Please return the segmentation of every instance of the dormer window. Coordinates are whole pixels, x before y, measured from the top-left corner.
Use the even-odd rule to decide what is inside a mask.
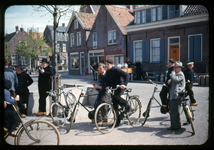
[[[74,22],[74,29],[78,29],[78,21],[76,19]]]

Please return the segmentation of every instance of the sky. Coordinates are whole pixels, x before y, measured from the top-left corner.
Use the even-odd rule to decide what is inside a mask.
[[[38,28],[39,30],[39,32],[44,32],[46,25],[53,25],[53,18],[52,14],[45,9],[46,8],[41,8],[40,11],[35,11],[34,9],[40,7],[37,5],[14,5],[9,7],[8,7],[5,12],[5,33],[11,34],[9,33],[15,32],[15,26],[18,26],[20,30],[20,28],[24,28],[25,31],[33,27],[36,29]],[[64,16],[61,17],[59,22],[59,26],[62,26],[62,23],[65,23],[65,26],[67,26],[72,13],[70,12]],[[70,9],[78,11],[79,6],[74,7],[73,5]]]

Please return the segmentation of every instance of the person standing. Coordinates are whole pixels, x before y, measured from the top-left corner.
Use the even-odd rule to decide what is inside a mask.
[[[180,115],[180,108],[181,102],[179,93],[185,92],[185,77],[182,71],[181,71],[183,67],[182,64],[182,62],[178,61],[176,61],[174,65],[174,69],[171,73],[170,77],[172,78],[167,81],[168,85],[171,84],[170,89],[169,87],[170,99],[170,118],[171,126],[168,128],[166,129],[171,130],[176,130],[181,128]]]
[[[18,83],[19,81],[18,87],[16,89],[16,94],[20,96],[20,101],[18,102],[19,108],[21,115],[22,118],[25,118],[27,114],[27,108],[23,108],[23,103],[24,105],[25,103],[28,108],[29,92],[28,86],[30,86],[33,82],[32,78],[25,72],[23,72],[23,70],[21,66],[17,66],[16,68],[16,72],[18,79]]]
[[[9,64],[9,63],[5,57],[4,62],[4,79],[10,80],[12,85],[11,84],[11,88],[9,90],[11,94],[12,97],[16,97],[15,89],[18,87],[18,79],[16,74],[15,71],[12,70],[8,68]]]
[[[124,63],[127,63],[129,69],[130,67],[131,69],[132,62],[130,62],[130,58],[128,57],[127,56],[127,61]]]
[[[43,58],[42,60],[41,67],[39,69],[38,85],[39,93],[39,110],[37,114],[38,116],[45,115],[46,115],[46,98],[48,95],[49,94],[45,92],[48,91],[50,91],[51,87],[51,78],[50,78],[53,74],[53,69],[50,67],[48,62],[46,58]]]
[[[121,96],[124,92],[124,90],[126,87],[128,83],[129,79],[129,74],[125,72],[119,68],[113,67],[113,60],[109,59],[106,60],[107,73],[106,71],[107,80],[108,80],[106,89],[107,91],[109,87],[116,88],[117,85],[120,85],[120,88],[119,88],[115,91],[112,99],[114,108],[115,108],[117,116],[117,121],[116,126],[118,126],[120,122],[120,118],[118,112],[118,103],[121,106],[126,107],[126,111],[129,112],[130,110],[130,103],[122,98]],[[123,79],[124,77],[124,81]]]
[[[190,105],[193,106],[197,106],[196,99],[195,101],[194,94],[192,89],[193,85],[194,73],[193,66],[194,68],[194,62],[189,62],[188,64],[187,62],[188,69],[187,67],[184,71],[185,78],[187,83],[186,84],[186,91],[187,91],[191,101]]]
[[[141,80],[141,64],[139,60],[138,59],[135,65],[136,66],[137,80]]]
[[[98,67],[98,63],[96,61],[92,66],[93,75],[94,81],[97,81],[97,77],[98,71],[97,73]]]
[[[161,91],[159,95],[161,99],[162,105],[165,105],[166,107],[165,109],[167,110],[168,107],[167,106],[167,96],[169,92],[169,88],[170,84],[168,84],[168,79],[169,81],[171,77],[170,76],[170,75],[173,70],[174,64],[175,63],[174,59],[172,59],[170,58],[167,63],[168,69],[168,70],[165,80],[165,85],[167,86],[163,86]]]

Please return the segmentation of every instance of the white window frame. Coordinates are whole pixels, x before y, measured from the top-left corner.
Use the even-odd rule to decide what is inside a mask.
[[[60,44],[58,42],[56,45],[56,52],[59,52],[60,46]]]
[[[77,32],[77,46],[81,46],[81,32]]]
[[[70,69],[75,70],[79,70],[80,66],[80,62],[78,62],[79,63],[79,67],[77,68],[71,68],[71,59],[79,59],[79,61],[80,61],[79,53],[77,52],[73,52],[75,53],[70,53],[70,58],[69,56],[70,63],[69,61],[70,65]],[[71,58],[71,55],[77,55],[77,57],[75,57]]]
[[[153,22],[157,20],[157,11],[156,7],[154,8],[152,8],[151,11],[151,22]],[[153,10],[154,10],[154,11],[153,12]]]
[[[140,20],[141,20],[140,15],[141,11],[137,11],[136,14],[136,24],[140,24],[141,23]]]
[[[133,41],[133,56],[134,58],[133,58],[133,62],[135,62],[137,61],[135,56],[136,56],[136,52],[135,49],[137,48],[135,47],[135,43],[137,43],[137,42],[141,42],[141,52],[142,52],[142,42],[143,40],[136,40],[136,41]],[[143,56],[143,53],[142,53]],[[142,59],[142,58],[141,58]],[[141,61],[142,61],[142,60]]]
[[[190,54],[189,43],[190,45],[189,40],[190,36],[195,36],[200,35],[201,37],[201,61],[203,61],[202,57],[203,59],[202,54],[203,56],[203,35],[201,34],[190,34],[192,35],[188,35],[188,61],[190,61]]]
[[[74,30],[77,29],[78,29],[78,21],[76,19],[74,22]]]
[[[27,65],[27,57],[25,56],[21,56],[21,65]]]
[[[112,31],[108,31],[108,45],[112,45],[116,44],[116,40],[117,42],[116,37],[116,30],[110,30]],[[109,43],[110,39],[112,40],[112,43]],[[111,34],[110,35],[110,33],[111,33]]]
[[[156,12],[157,16],[156,20],[158,21],[162,20],[162,7],[157,7],[157,8]],[[158,9],[160,9],[160,13],[158,13]],[[159,16],[160,14],[160,18],[159,20]]]
[[[17,65],[18,64],[18,55],[17,54],[11,55],[11,65]],[[16,57],[16,58],[15,58]],[[16,59],[16,60],[15,59]],[[15,61],[14,60],[15,60]]]
[[[67,48],[66,44],[67,43],[62,43],[62,52],[66,52],[66,46]]]
[[[97,32],[93,32],[93,49],[97,49]],[[96,35],[96,41],[94,40],[95,38],[94,36]]]
[[[170,39],[177,38],[179,38],[179,44],[178,42],[179,46],[179,62],[180,60],[180,36],[171,36],[173,37],[168,37],[168,60],[170,56],[170,52],[169,47],[171,44],[170,43]],[[174,42],[174,44],[175,44],[175,43]]]
[[[153,61],[152,57],[153,59],[152,54],[153,56],[152,50],[153,52],[152,45],[152,41],[159,40],[159,43],[161,39],[162,38],[153,38],[155,39],[150,39],[150,60],[151,64],[152,62],[156,63],[160,62],[160,43],[159,44],[159,58],[158,56],[159,60],[157,61]]]
[[[70,45],[71,43],[70,47],[74,47],[75,43],[74,42],[74,33],[71,33],[70,36]]]

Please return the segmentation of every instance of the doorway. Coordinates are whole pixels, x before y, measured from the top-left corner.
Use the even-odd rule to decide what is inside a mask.
[[[173,58],[175,61],[179,61],[180,55],[179,57],[180,53],[180,37],[170,37],[168,41],[169,41],[169,58]]]

